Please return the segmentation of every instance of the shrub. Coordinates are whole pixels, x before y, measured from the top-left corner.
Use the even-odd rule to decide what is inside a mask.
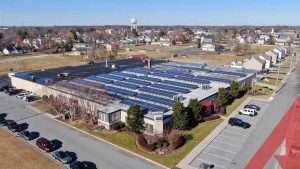
[[[143,150],[148,151],[153,151],[154,149],[154,147],[153,146],[148,144],[146,139],[145,138],[142,134],[137,134],[137,141],[139,145]]]
[[[49,100],[48,96],[44,95],[42,97],[42,101],[46,103],[50,102],[49,101]]]
[[[204,117],[202,120],[205,122],[210,121],[217,119],[221,118],[220,117],[219,115],[215,114],[212,115],[208,117]]]
[[[171,147],[172,150],[175,150],[182,146],[184,142],[183,136],[179,136],[181,137],[178,137],[176,141]]]
[[[114,130],[118,130],[121,129],[125,127],[125,124],[121,122],[121,123],[116,124],[112,126],[113,131]]]
[[[164,141],[162,146],[165,148],[169,146],[169,144],[166,140]]]
[[[174,145],[172,144],[177,144],[175,143],[179,140],[178,139],[182,138],[182,132],[179,130],[172,130],[167,136],[167,140],[169,144]]]

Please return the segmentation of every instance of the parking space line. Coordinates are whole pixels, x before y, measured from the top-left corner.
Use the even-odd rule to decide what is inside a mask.
[[[233,154],[236,155],[237,153],[229,150],[216,147],[215,146],[209,145],[209,147],[220,150],[228,152]]]
[[[213,163],[209,161],[198,158],[193,159],[196,160],[206,163],[210,164],[214,164],[212,165],[216,166],[220,168],[227,169],[226,167],[216,164]],[[200,167],[198,166],[194,166],[198,168]],[[191,163],[193,162],[191,162],[190,165],[193,165]]]
[[[237,135],[243,136],[244,137],[248,137],[248,135],[239,134],[232,132],[224,130],[222,131],[224,132],[231,133]]]
[[[239,131],[243,131],[247,132],[250,130],[245,130],[245,129],[232,126],[229,125],[223,130],[226,131],[226,129],[233,129]]]
[[[218,158],[220,158],[224,159],[228,161],[231,161],[233,159],[229,159],[215,154],[209,153],[204,151],[201,153],[204,153],[214,156]]]
[[[238,148],[239,148],[241,147],[231,144],[221,141],[217,140],[217,137],[214,141],[218,142],[232,146]]]
[[[239,139],[234,138],[226,136],[225,136],[221,134],[221,135],[218,136],[223,137],[225,138],[233,141],[237,141],[243,143],[245,142],[243,141],[242,141]]]

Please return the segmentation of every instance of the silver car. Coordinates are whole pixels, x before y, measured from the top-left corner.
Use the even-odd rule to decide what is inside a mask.
[[[72,161],[72,157],[67,154],[66,152],[61,151],[57,151],[52,154],[53,158],[64,164],[70,163]]]

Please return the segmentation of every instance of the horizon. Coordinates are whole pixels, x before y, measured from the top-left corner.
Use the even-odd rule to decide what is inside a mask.
[[[188,2],[184,2],[177,0],[167,0],[162,2],[146,0],[141,2],[137,0],[126,1],[114,0],[101,2],[97,1],[93,1],[87,2],[83,0],[66,0],[62,2],[58,0],[47,1],[29,0],[15,1],[3,0],[0,12],[0,24],[8,27],[15,26],[95,26],[130,25],[130,18],[137,18],[139,26],[231,26],[296,26],[300,25],[297,12],[300,7],[300,2],[295,0],[288,0],[283,2],[279,0],[267,0],[263,1],[253,0],[245,0],[241,2],[236,0],[220,0],[213,2],[209,2],[202,0],[191,0]]]

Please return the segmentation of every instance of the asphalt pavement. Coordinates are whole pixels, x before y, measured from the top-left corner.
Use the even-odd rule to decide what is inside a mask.
[[[8,96],[0,92],[0,113],[7,113],[6,119],[10,119],[15,120],[19,123],[28,126],[28,130],[31,131],[38,132],[41,137],[44,137],[50,140],[55,140],[60,148],[59,150],[67,151],[71,152],[76,159],[80,161],[85,161],[89,163],[92,169],[98,168],[99,169],[160,169],[161,167],[132,154],[118,148],[109,144],[99,140],[89,135],[83,133],[77,130],[67,126],[49,117],[44,113],[40,113],[35,111],[30,108],[28,103],[16,98],[15,96]],[[35,144],[35,140],[28,142],[34,146]],[[50,157],[51,155],[49,152],[48,154]]]

